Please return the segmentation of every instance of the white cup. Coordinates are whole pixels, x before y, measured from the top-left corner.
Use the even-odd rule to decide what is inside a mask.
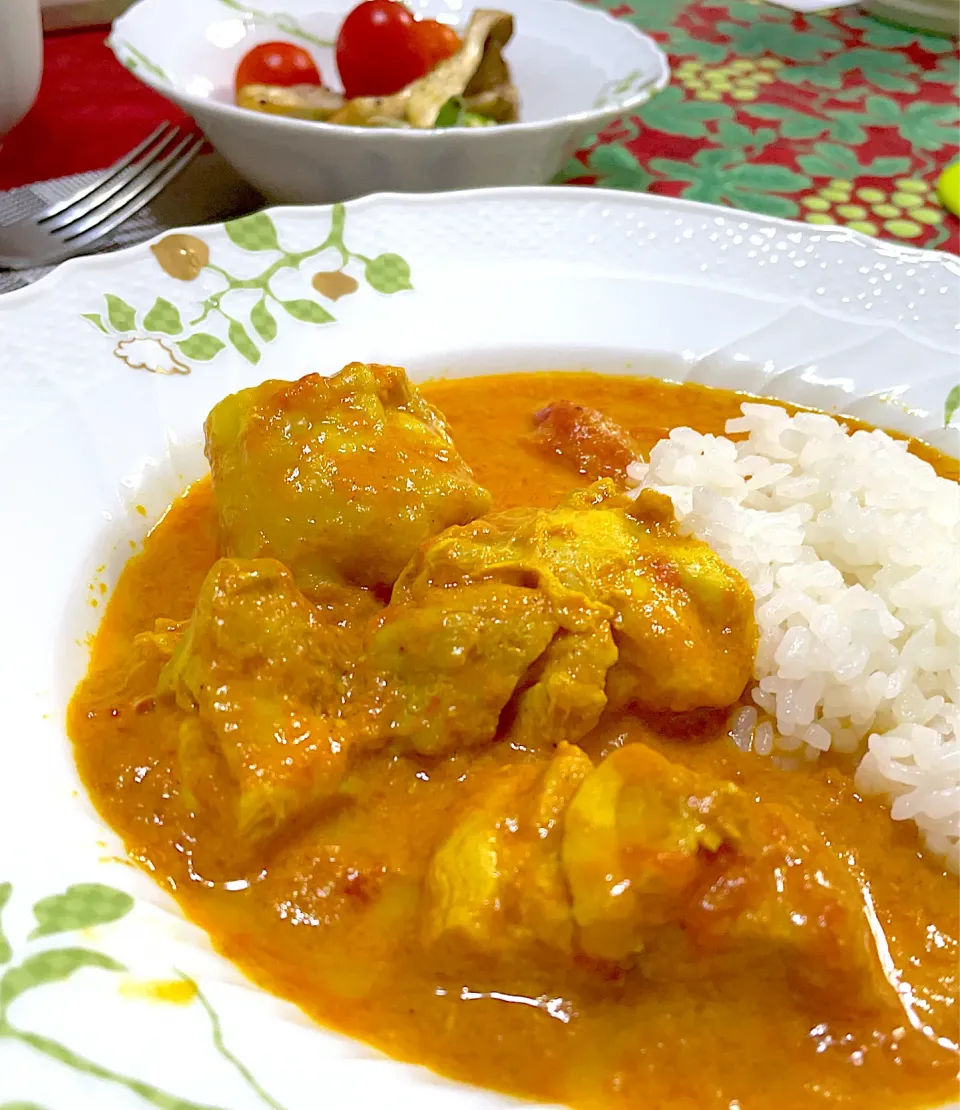
[[[0,0],[0,135],[5,134],[25,115],[34,102],[39,88],[42,70],[42,42],[40,0]]]

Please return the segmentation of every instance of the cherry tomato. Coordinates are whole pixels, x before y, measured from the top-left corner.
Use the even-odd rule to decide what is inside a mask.
[[[336,45],[336,60],[346,98],[391,95],[425,74],[430,67],[418,33],[418,23],[404,5],[393,0],[366,0],[348,14],[340,29]]]
[[[236,89],[253,84],[263,84],[285,86],[300,84],[321,85],[322,81],[317,67],[310,55],[303,49],[293,44],[284,42],[267,42],[253,47],[241,60],[236,72]]]
[[[453,28],[434,20],[423,20],[416,24],[417,32],[428,63],[428,71],[447,58],[453,55],[460,49],[462,44],[459,36]]]

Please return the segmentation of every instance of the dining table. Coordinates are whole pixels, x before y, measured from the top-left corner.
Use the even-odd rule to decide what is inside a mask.
[[[888,24],[856,5],[803,13],[762,0],[586,0],[650,34],[670,57],[671,83],[642,107],[591,137],[562,170],[557,182],[634,191],[723,205],[813,224],[838,225],[901,244],[960,253],[960,221],[937,200],[937,181],[944,168],[958,158],[960,57],[956,40]],[[163,120],[194,127],[176,106],[142,84],[117,62],[106,43],[108,27],[86,27],[45,35],[43,79],[37,101],[24,120],[0,141],[0,224],[66,193],[118,159]],[[122,246],[170,227],[222,219],[255,209],[263,201],[213,152],[201,157],[142,214],[104,246]],[[0,292],[39,275],[0,275]]]

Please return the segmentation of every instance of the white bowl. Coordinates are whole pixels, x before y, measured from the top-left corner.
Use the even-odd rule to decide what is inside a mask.
[[[541,184],[549,181],[588,135],[646,101],[669,81],[669,64],[656,44],[629,24],[566,0],[509,0],[503,6],[515,15],[515,33],[505,52],[521,96],[521,122],[489,128],[430,131],[354,128],[274,116],[239,108],[233,102],[235,69],[240,58],[255,44],[280,38],[297,42],[312,52],[326,84],[338,85],[332,47],[342,19],[358,0],[273,0],[253,16],[235,0],[141,0],[114,23],[109,42],[119,60],[140,79],[188,111],[235,170],[272,199],[290,202],[329,202],[377,191],[422,192],[505,185]],[[464,6],[460,0],[413,0],[417,13],[457,26],[465,24],[474,7],[484,7],[484,0]]]

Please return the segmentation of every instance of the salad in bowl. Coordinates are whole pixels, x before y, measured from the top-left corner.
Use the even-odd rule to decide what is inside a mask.
[[[242,57],[236,71],[236,103],[241,107],[270,114],[351,126],[431,129],[460,126],[475,127],[517,122],[519,118],[519,95],[502,52],[514,33],[513,16],[506,11],[477,9],[460,35],[450,24],[434,19],[417,19],[399,0],[363,0],[343,21],[336,40],[335,61],[343,91],[339,93],[324,77],[308,50],[293,43],[279,41],[258,44]]]
[[[270,201],[322,204],[374,192],[420,192],[547,183],[588,136],[635,110],[669,82],[669,65],[657,43],[631,22],[572,0],[509,0],[508,10],[474,7],[459,0],[367,0],[257,0],[255,10],[240,0],[138,0],[113,25],[109,41],[117,57],[134,75],[191,114],[223,157]]]

